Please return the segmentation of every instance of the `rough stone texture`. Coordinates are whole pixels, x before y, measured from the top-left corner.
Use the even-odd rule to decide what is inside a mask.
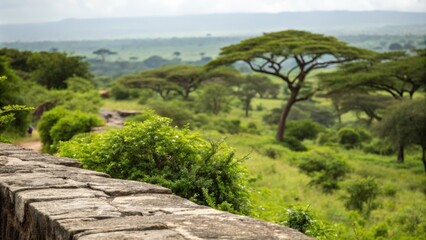
[[[170,190],[162,187],[140,182],[112,179],[107,174],[81,169],[78,161],[71,159],[39,154],[13,145],[0,143],[0,239],[64,239],[68,240],[129,239],[272,239],[311,239],[297,231],[274,224],[217,210],[207,207],[198,205],[180,197],[173,195]]]

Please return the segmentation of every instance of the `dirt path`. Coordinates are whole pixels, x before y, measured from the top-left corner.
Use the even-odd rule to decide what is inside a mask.
[[[17,145],[28,149],[31,149],[37,152],[41,152],[42,144],[40,141],[30,141],[26,142],[23,142],[17,143]]]

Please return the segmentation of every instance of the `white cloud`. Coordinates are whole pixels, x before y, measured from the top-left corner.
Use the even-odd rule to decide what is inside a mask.
[[[295,11],[332,10],[386,10],[426,12],[426,0],[317,0],[205,0],[0,0],[0,23],[38,22],[47,21],[53,21],[68,18],[124,17],[127,16],[147,16],[170,15],[195,14],[242,12],[272,12]]]

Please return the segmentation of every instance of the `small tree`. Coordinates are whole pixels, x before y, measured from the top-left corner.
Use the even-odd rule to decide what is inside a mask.
[[[198,108],[203,112],[210,112],[217,115],[221,112],[226,112],[230,110],[230,104],[232,97],[229,91],[229,89],[222,85],[214,83],[210,84],[206,84],[203,88],[197,100]]]
[[[422,99],[401,101],[401,103],[388,109],[388,111],[381,122],[378,123],[375,129],[379,136],[384,137],[396,144],[403,143],[406,145],[414,144],[419,145],[422,149],[422,161],[426,173],[426,99]]]
[[[340,159],[336,158],[331,152],[323,151],[317,151],[301,158],[299,165],[298,165],[301,170],[307,174],[312,177],[310,184],[320,186],[324,192],[329,193],[339,188],[338,182],[346,176],[350,169],[346,162]]]
[[[370,214],[371,210],[376,209],[377,205],[374,201],[379,193],[379,188],[374,178],[365,178],[363,179],[359,179],[352,182],[346,189],[349,195],[346,198],[345,206],[351,210],[356,210],[363,213],[367,216]]]

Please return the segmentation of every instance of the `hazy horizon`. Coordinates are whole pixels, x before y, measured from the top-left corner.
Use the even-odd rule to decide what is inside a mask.
[[[157,17],[191,15],[220,14],[225,13],[269,13],[292,12],[329,11],[387,11],[410,12],[426,12],[426,0],[360,0],[355,2],[349,1],[327,0],[320,1],[316,0],[286,1],[288,0],[265,0],[261,1],[255,0],[178,0],[125,0],[121,1],[111,0],[65,0],[61,1],[53,0],[2,0],[0,3],[0,25],[11,24],[39,23],[63,21],[69,19],[125,18],[142,17]]]

